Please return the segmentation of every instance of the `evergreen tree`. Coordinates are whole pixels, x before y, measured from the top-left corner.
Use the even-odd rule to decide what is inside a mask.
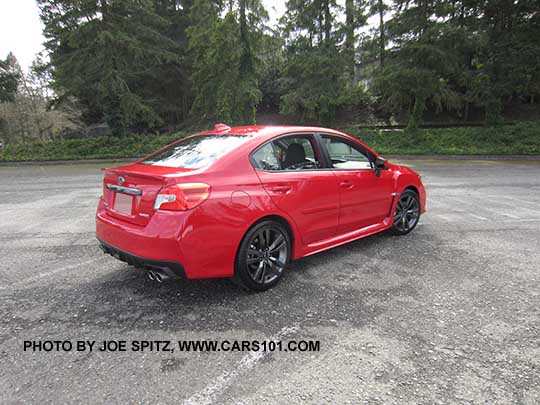
[[[192,112],[207,118],[214,118],[229,123],[254,123],[256,108],[261,98],[259,87],[258,58],[256,51],[261,42],[264,25],[267,14],[259,0],[248,0],[230,1],[226,4],[203,0],[196,0],[191,10],[191,26],[188,31],[189,45],[193,59],[193,73],[192,78],[195,97]],[[220,18],[225,11],[225,16]]]
[[[342,85],[341,80],[344,76],[345,65],[343,55],[338,46],[342,38],[335,16],[339,8],[334,0],[288,0],[287,5],[287,14],[282,20],[283,30],[286,43],[286,59],[283,78],[284,92],[282,97],[281,112],[287,114],[298,114],[303,118],[317,119],[325,125],[329,125],[333,123]]]
[[[21,76],[20,68],[18,66],[16,59],[11,52],[4,61],[0,59],[0,103],[14,101],[18,86]]]
[[[382,69],[384,65],[384,58],[386,46],[385,20],[384,19],[386,11],[387,13],[388,7],[384,0],[369,0],[369,9],[368,16],[377,16],[377,30],[375,35],[373,39],[377,47],[377,53],[379,68]]]
[[[261,101],[258,109],[265,112],[278,112],[282,93],[281,79],[283,75],[283,71],[285,56],[283,45],[283,40],[277,31],[273,31],[263,35],[261,39],[261,51],[258,55],[260,68],[260,73],[259,88],[261,92]]]
[[[458,59],[452,42],[448,41],[448,33],[445,21],[448,12],[441,0],[430,0],[408,1],[398,0],[396,12],[393,17],[387,24],[387,31],[394,46],[385,52],[385,62],[383,68],[375,75],[376,87],[385,103],[396,110],[409,109],[410,113],[407,129],[416,130],[422,121],[424,112],[430,106],[439,111],[443,109],[459,109],[462,101],[459,95],[451,85],[458,70]]]
[[[525,0],[517,2],[509,0],[489,0],[479,3],[481,20],[477,22],[485,31],[481,49],[478,55],[478,62],[475,86],[479,96],[483,101],[486,113],[486,123],[495,124],[501,121],[503,102],[522,97],[530,97],[533,101],[540,89],[540,2],[536,0]]]
[[[356,35],[355,33],[357,17],[355,10],[355,4],[354,0],[346,0],[345,5],[346,22],[345,25],[345,47],[346,71],[349,76],[351,80],[354,80],[355,60],[355,51]]]
[[[266,111],[277,111],[328,125],[333,125],[338,111],[355,112],[374,99],[393,113],[409,113],[408,128],[413,131],[420,125],[426,112],[437,113],[444,110],[468,120],[470,107],[485,112],[486,123],[499,123],[506,104],[538,101],[540,90],[540,0],[343,0],[344,9],[334,0],[287,0],[287,12],[280,21],[279,32],[269,31],[265,25],[267,15],[260,0],[39,0],[51,65],[42,71],[51,75],[53,89],[59,103],[76,98],[84,110],[84,118],[87,123],[106,121],[115,132],[146,131],[178,127],[189,115],[196,120],[219,120],[230,123],[253,123],[258,105]],[[0,60],[0,101],[13,100],[18,79],[5,62]],[[366,16],[373,16],[371,31],[358,29],[366,24]]]
[[[129,129],[141,130],[156,129],[162,124],[158,106],[163,104],[159,88],[162,83],[173,83],[177,78],[170,66],[182,64],[179,45],[166,34],[170,23],[156,12],[156,3],[151,0],[101,0],[97,1],[59,0],[38,0],[42,20],[45,25],[46,46],[50,54],[54,89],[60,97],[75,96],[85,108],[85,117],[88,123],[104,119],[117,135],[125,132]],[[159,72],[167,72],[170,76],[161,76]]]
[[[193,97],[191,86],[191,73],[192,62],[188,53],[188,41],[186,31],[190,24],[189,11],[192,5],[192,0],[155,0],[157,14],[167,22],[164,34],[175,42],[179,59],[168,63],[164,63],[149,71],[146,82],[142,89],[145,93],[144,97],[152,101],[153,106],[163,121],[173,128],[179,125],[188,117]]]
[[[358,39],[357,30],[360,27],[364,27],[367,21],[366,8],[367,3],[362,0],[345,0],[345,24],[344,24],[345,40],[343,49],[344,53],[345,67],[345,72],[352,85],[355,83],[356,69],[356,51]]]

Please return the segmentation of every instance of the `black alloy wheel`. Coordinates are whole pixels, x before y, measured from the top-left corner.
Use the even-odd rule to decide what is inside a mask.
[[[407,189],[400,195],[394,216],[393,225],[391,229],[392,233],[399,235],[404,235],[412,231],[416,226],[420,217],[420,205],[418,195],[413,190]]]
[[[260,223],[256,225],[248,231],[241,244],[237,257],[235,269],[235,280],[243,286],[249,289],[259,291],[267,290],[279,282],[285,268],[288,264],[290,260],[291,245],[289,233],[281,223],[269,220]]]

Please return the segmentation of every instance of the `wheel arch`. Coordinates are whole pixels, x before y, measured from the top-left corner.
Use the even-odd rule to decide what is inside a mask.
[[[245,231],[244,236],[251,229],[258,224],[264,221],[268,220],[272,220],[278,222],[284,226],[288,232],[291,242],[291,252],[294,252],[295,242],[295,234],[293,228],[288,220],[282,216],[275,214],[270,214],[262,217],[253,222]]]
[[[236,249],[235,256],[235,262],[234,271],[236,274],[236,265],[238,258],[238,256],[242,242],[249,231],[258,224],[267,220],[272,220],[278,222],[285,227],[290,238],[291,246],[291,259],[295,258],[295,234],[293,228],[287,219],[282,216],[275,214],[269,214],[259,218],[250,224],[250,226],[246,228],[240,241]]]
[[[405,187],[403,191],[408,190],[410,190],[414,192],[419,196],[419,191],[417,187],[413,185],[409,185]]]
[[[241,239],[237,247],[235,255],[235,264],[237,259],[241,244],[245,236],[253,227],[262,222],[268,220],[273,220],[283,225],[287,231],[289,235],[291,244],[291,259],[297,259],[297,252],[294,250],[300,247],[297,243],[299,236],[297,232],[289,220],[283,216],[273,213],[271,214],[265,215],[252,222],[245,230]]]
[[[425,213],[426,201],[426,195],[425,190],[421,184],[408,183],[404,183],[404,187],[402,184],[402,186],[398,188],[400,194],[407,190],[410,190],[414,192],[418,197],[420,205],[421,213]],[[393,207],[394,211],[395,207]]]

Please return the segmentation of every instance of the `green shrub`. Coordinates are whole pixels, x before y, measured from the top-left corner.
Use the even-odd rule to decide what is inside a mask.
[[[490,154],[540,155],[540,121],[531,121],[495,127],[465,127],[430,129],[421,129],[411,134],[402,131],[363,130],[356,128],[345,128],[344,131],[356,137],[377,151],[382,154],[439,154],[443,155],[462,154],[467,155]]]
[[[8,144],[4,150],[1,160],[6,161],[36,161],[59,160],[100,159],[134,158],[144,156],[169,143],[186,135],[185,133],[179,133],[172,135],[163,135],[159,136],[149,135],[135,135],[123,137],[101,137],[82,139],[73,139],[43,143],[36,142],[30,143]]]
[[[382,154],[439,154],[443,155],[462,154],[468,155],[483,154],[493,154],[540,155],[540,120],[495,127],[467,127],[436,129],[421,129],[411,134],[401,131],[363,130],[356,128],[343,128],[344,132],[351,134],[364,142]],[[74,139],[44,143],[8,144],[4,150],[0,160],[7,161],[30,161],[133,158],[144,156],[177,139],[187,135],[187,133],[178,133],[173,135],[135,135],[123,137],[100,137],[84,139]]]

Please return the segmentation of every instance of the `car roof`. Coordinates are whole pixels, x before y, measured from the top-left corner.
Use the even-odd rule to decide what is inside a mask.
[[[188,138],[200,136],[217,135],[225,136],[230,135],[240,136],[245,135],[250,137],[250,139],[228,152],[211,165],[209,167],[219,168],[227,161],[226,157],[234,159],[239,156],[245,156],[253,151],[253,149],[275,137],[282,135],[305,133],[321,133],[339,135],[359,143],[366,149],[378,157],[377,153],[357,139],[343,132],[328,128],[312,126],[257,125],[229,127],[223,124],[217,124],[214,129],[193,134],[187,137]],[[181,138],[167,145],[153,153],[154,154],[186,138]],[[142,161],[151,155],[148,155],[137,162]]]
[[[282,135],[304,133],[321,133],[339,135],[361,144],[363,147],[376,156],[379,156],[376,152],[360,141],[343,132],[328,128],[311,126],[287,126],[261,125],[245,126],[229,127],[223,124],[217,124],[213,130],[197,133],[192,136],[217,135],[244,135],[251,136],[251,139],[236,148],[227,154],[229,156],[241,156],[245,154],[249,154],[253,149],[275,137]]]
[[[278,135],[290,133],[313,132],[320,132],[344,135],[342,132],[327,128],[308,126],[286,126],[262,125],[244,126],[228,127],[222,124],[218,124],[216,127],[223,125],[223,129],[219,130],[215,129],[198,133],[194,135],[246,135],[260,137],[268,139]]]

